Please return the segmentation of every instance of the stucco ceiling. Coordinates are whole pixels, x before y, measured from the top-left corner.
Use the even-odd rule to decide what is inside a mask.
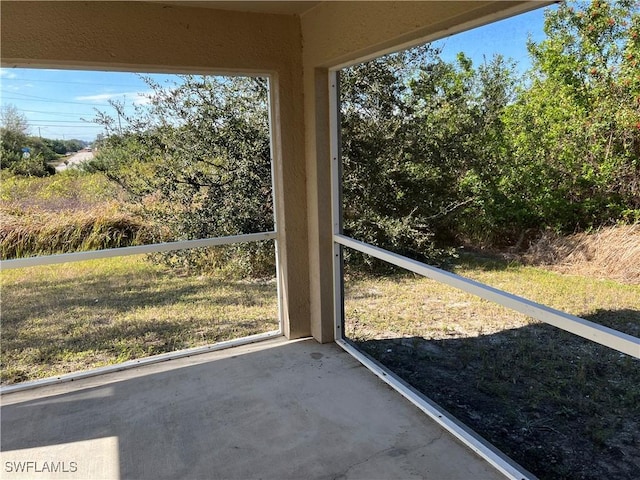
[[[164,0],[154,0],[160,3],[174,5],[193,7],[252,12],[291,15],[301,15],[316,6],[321,1],[245,1],[239,0],[233,1],[183,0],[166,1]]]

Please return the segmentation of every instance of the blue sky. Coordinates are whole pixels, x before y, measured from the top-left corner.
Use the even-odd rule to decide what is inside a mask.
[[[135,73],[92,71],[7,68],[0,70],[0,103],[14,105],[28,120],[30,127],[29,134],[54,139],[67,139],[76,138],[92,142],[103,128],[86,121],[95,117],[95,108],[113,114],[108,103],[109,99],[123,100],[128,104],[144,102],[144,94],[150,90]],[[529,35],[535,42],[543,39],[543,8],[528,13],[459,34],[437,42],[443,49],[442,55],[445,60],[452,61],[458,52],[463,51],[473,60],[476,65],[498,53],[518,61],[521,72],[528,68],[526,44]],[[150,75],[161,83],[172,77],[168,75]]]
[[[109,105],[109,100],[124,100],[127,104],[136,103],[144,103],[146,99],[144,95],[149,89],[139,76],[133,73],[117,72],[15,68],[0,70],[0,92],[2,105],[11,104],[27,117],[30,127],[30,134],[47,138],[62,139],[74,138],[91,141],[104,129],[90,122],[96,115],[96,109],[113,114],[113,109]],[[161,82],[173,76],[167,75],[149,75]]]
[[[545,8],[540,8],[533,11],[504,20],[448,37],[432,44],[443,47],[441,57],[447,61],[453,61],[458,53],[462,51],[471,58],[476,66],[482,63],[484,58],[490,60],[494,54],[501,54],[506,58],[511,58],[518,62],[521,74],[530,67],[526,47],[529,36],[536,43],[542,41],[545,37],[543,30]],[[554,5],[547,8],[556,8]]]

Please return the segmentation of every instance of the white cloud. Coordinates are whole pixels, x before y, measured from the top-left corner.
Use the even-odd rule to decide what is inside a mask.
[[[112,93],[107,93],[103,94],[100,94],[84,96],[79,96],[75,97],[75,100],[79,101],[96,102],[100,102],[107,101],[111,99],[123,96],[126,94]]]
[[[15,78],[18,76],[16,74],[7,69],[0,69],[0,77],[11,79]]]
[[[106,102],[110,100],[120,99],[123,100],[129,100],[138,105],[142,105],[150,103],[147,92],[121,92],[115,93],[105,93],[92,95],[80,96],[75,97],[75,101],[83,101],[96,103],[99,102]]]
[[[35,87],[34,86],[34,85],[30,83],[21,83],[17,85],[16,86],[15,82],[11,82],[11,83],[1,86],[8,92],[12,92],[16,93],[21,91],[22,90]],[[1,79],[2,78],[7,79],[12,79],[16,76],[14,74],[14,77],[10,77],[6,75],[2,75]]]
[[[133,100],[134,104],[139,105],[146,105],[151,103],[151,99],[146,95],[142,94],[138,94],[138,96]]]

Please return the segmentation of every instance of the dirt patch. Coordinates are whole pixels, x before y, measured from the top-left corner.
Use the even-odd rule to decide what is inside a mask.
[[[603,479],[636,479],[640,466],[640,361],[546,325],[538,324],[471,338],[429,339],[418,337],[368,340],[356,342],[357,346],[458,418],[527,469],[542,479],[598,480]],[[640,325],[640,312],[626,312],[634,317]]]

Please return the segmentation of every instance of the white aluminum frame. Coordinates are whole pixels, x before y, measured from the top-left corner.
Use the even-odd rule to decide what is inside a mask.
[[[268,86],[267,96],[268,108],[269,142],[270,148],[270,165],[272,196],[273,220],[273,231],[263,233],[263,235],[267,235],[274,240],[274,249],[276,273],[277,316],[279,325],[277,333],[282,336],[283,331],[282,312],[283,290],[281,272],[278,236],[279,229],[278,227],[279,223],[277,203],[277,195],[280,191],[282,187],[278,181],[275,171],[275,166],[276,160],[281,163],[282,157],[278,154],[279,150],[276,146],[279,136],[279,125],[275,125],[273,120],[278,118],[274,101],[275,96],[276,82],[276,77],[273,75],[266,75]]]
[[[404,381],[387,368],[371,358],[346,340],[336,341],[342,348],[354,357],[385,383],[397,391],[419,409],[477,454],[508,478],[512,480],[535,480],[537,477],[515,462],[499,450],[434,402]]]
[[[220,237],[145,245],[79,252],[4,260],[0,262],[0,269],[5,270],[83,261],[107,258],[182,250],[196,248],[226,245],[276,239],[276,231],[270,232]]]
[[[333,253],[333,280],[334,302],[334,339],[338,341],[344,339],[344,292],[342,247],[335,240],[335,236],[342,233],[342,175],[339,124],[340,126],[339,71],[333,70],[329,72],[330,132],[331,178],[332,196],[331,204],[332,216],[332,226],[334,239],[332,247]]]
[[[347,340],[344,331],[344,308],[343,247],[351,248],[415,273],[473,294],[530,316],[534,318],[636,358],[640,358],[640,339],[616,330],[586,320],[446,271],[425,264],[343,235],[342,222],[340,131],[339,66],[329,71],[330,109],[331,172],[334,275],[334,327],[336,343],[357,359],[366,367],[448,431],[510,479],[520,480],[537,478],[506,456],[470,429],[462,424],[436,404],[415,390],[385,367],[370,358]]]
[[[140,358],[131,360],[117,364],[57,376],[0,387],[0,395],[68,382],[75,381],[100,375],[117,372],[139,367],[196,355],[259,342],[276,337],[282,336],[281,330],[277,330],[268,332],[197,347]]]
[[[183,250],[189,249],[273,240],[276,262],[277,313],[279,326],[277,330],[194,348],[150,356],[104,367],[7,386],[0,388],[0,395],[58,383],[66,382],[141,366],[257,342],[279,336],[283,334],[282,315],[282,294],[280,260],[278,246],[278,230],[277,197],[281,187],[275,174],[277,130],[278,126],[273,124],[273,119],[277,117],[273,103],[275,84],[274,75],[253,73],[246,76],[260,76],[268,79],[268,116],[270,143],[270,161],[274,231],[172,242],[80,252],[21,258],[0,261],[0,271],[7,270],[108,258]]]
[[[520,297],[481,283],[402,256],[336,233],[333,238],[335,242],[423,276],[451,286],[514,310],[551,325],[636,358],[640,358],[640,338],[635,337],[616,330]]]

